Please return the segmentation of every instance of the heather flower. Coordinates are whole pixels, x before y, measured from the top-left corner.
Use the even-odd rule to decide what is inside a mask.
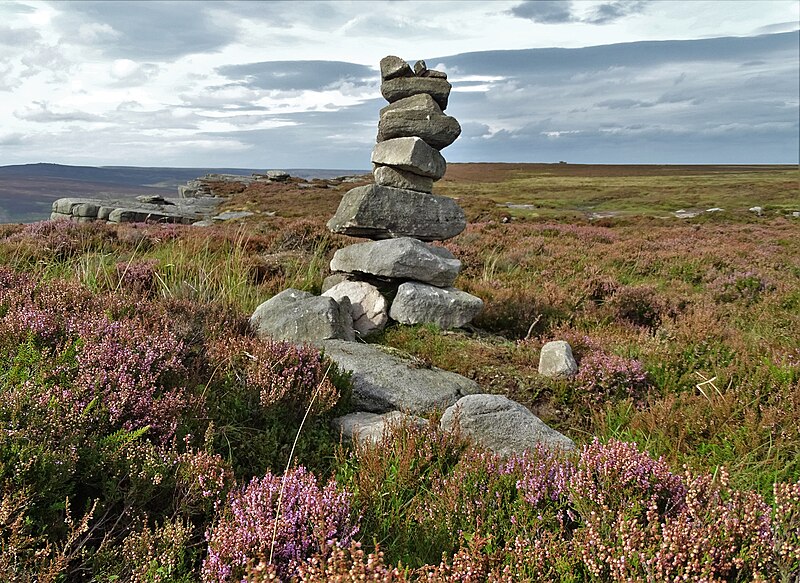
[[[116,271],[120,286],[133,292],[139,294],[146,294],[152,291],[156,282],[156,268],[158,267],[159,261],[155,259],[137,261],[121,262],[116,264]]]
[[[255,478],[241,489],[230,493],[227,504],[218,523],[205,534],[209,545],[208,555],[203,564],[202,579],[206,582],[223,582],[240,580],[249,564],[270,557],[281,577],[291,575],[301,561],[334,546],[347,547],[358,529],[351,516],[351,494],[339,490],[333,480],[321,489],[314,476],[301,466],[280,477],[269,473],[262,478]]]
[[[626,398],[641,399],[649,385],[646,372],[643,365],[640,361],[598,351],[594,351],[583,357],[580,361],[580,365],[575,381],[578,385],[578,390],[585,392],[594,400],[599,402],[609,399]]]
[[[261,405],[266,408],[279,402],[290,402],[305,410],[316,391],[313,407],[315,413],[319,414],[332,408],[340,398],[339,391],[331,381],[332,364],[314,347],[273,340],[242,337],[233,337],[220,340],[210,347],[209,352],[212,361],[226,367],[232,377],[243,382],[245,387],[258,393]]]

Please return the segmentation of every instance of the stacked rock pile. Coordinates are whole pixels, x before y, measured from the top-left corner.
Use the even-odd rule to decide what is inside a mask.
[[[466,226],[464,212],[453,199],[432,194],[433,183],[444,175],[447,164],[439,151],[457,139],[461,128],[455,119],[444,114],[451,87],[444,73],[429,70],[421,60],[412,69],[404,60],[391,56],[381,60],[382,93],[390,104],[381,110],[377,142],[372,154],[375,184],[355,188],[346,193],[328,226],[332,232],[370,239],[338,250],[330,263],[333,274],[324,282],[322,297],[291,288],[283,291],[257,307],[249,322],[258,336],[317,344],[341,369],[351,373],[353,413],[333,419],[333,425],[345,439],[377,441],[393,423],[426,424],[419,416],[436,409],[444,411],[439,426],[448,431],[458,426],[463,434],[504,455],[542,445],[562,451],[576,447],[569,438],[553,430],[523,406],[500,395],[481,394],[481,387],[471,379],[423,363],[376,344],[354,342],[356,335],[365,336],[382,329],[390,318],[405,324],[434,323],[443,328],[460,327],[472,320],[483,307],[481,299],[451,287],[462,265],[446,248],[429,243],[457,236]]]
[[[332,232],[367,238],[373,241],[351,245],[336,252],[331,263],[334,275],[326,281],[324,294],[337,300],[347,296],[351,302],[355,330],[364,335],[382,329],[389,317],[404,324],[434,323],[443,328],[459,327],[468,323],[481,311],[483,304],[479,298],[451,287],[462,265],[446,248],[428,243],[450,239],[463,231],[466,225],[464,212],[453,199],[432,194],[433,184],[445,174],[446,162],[440,151],[455,141],[461,132],[458,120],[443,113],[447,106],[451,86],[445,73],[428,69],[423,61],[418,61],[412,69],[406,61],[394,56],[388,56],[380,61],[382,95],[390,104],[381,110],[376,144],[372,153],[374,184],[352,189],[345,194],[335,215],[327,224]],[[379,288],[392,300],[390,309]]]

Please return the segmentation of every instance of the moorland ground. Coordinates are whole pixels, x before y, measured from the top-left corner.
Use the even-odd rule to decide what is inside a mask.
[[[230,197],[223,208],[255,211],[245,223],[208,228],[56,224],[4,225],[0,233],[2,341],[0,476],[4,489],[0,513],[0,568],[42,580],[223,581],[278,576],[320,581],[363,571],[387,580],[427,577],[433,580],[486,580],[661,580],[682,575],[716,581],[793,580],[800,565],[800,234],[798,167],[452,164],[434,191],[459,199],[470,224],[461,235],[444,243],[465,265],[455,285],[485,300],[485,310],[468,330],[443,331],[431,326],[391,326],[374,340],[476,380],[486,390],[516,399],[584,448],[569,459],[542,451],[504,462],[436,429],[401,428],[374,447],[349,448],[331,433],[329,419],[347,410],[347,381],[313,351],[253,339],[245,320],[257,305],[288,286],[319,293],[332,252],[354,241],[324,229],[349,183],[219,185]],[[553,338],[570,341],[579,364],[578,376],[564,381],[537,375],[539,348]],[[291,461],[308,469],[283,473],[305,410],[311,411]],[[286,516],[273,521],[280,483],[289,483]],[[368,560],[358,548],[334,550],[333,539],[384,551]],[[677,209],[700,211],[694,218],[675,218]]]

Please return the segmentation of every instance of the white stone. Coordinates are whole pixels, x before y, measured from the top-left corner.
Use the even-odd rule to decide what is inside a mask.
[[[376,287],[366,282],[358,281],[343,281],[324,292],[322,296],[330,297],[339,302],[345,297],[349,298],[354,329],[363,337],[383,330],[388,320],[388,302]]]
[[[573,356],[570,345],[565,341],[552,341],[545,344],[541,349],[539,365],[539,374],[550,377],[567,377],[575,375],[578,369],[577,364]]]

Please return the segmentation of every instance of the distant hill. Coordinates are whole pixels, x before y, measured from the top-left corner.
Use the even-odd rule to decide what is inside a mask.
[[[135,196],[145,194],[176,195],[177,186],[209,173],[239,174],[245,176],[262,172],[268,169],[214,168],[188,168],[109,166],[97,167],[39,163],[33,164],[0,166],[0,223],[32,222],[49,218],[53,201],[65,197]],[[367,170],[319,169],[284,169],[293,176],[304,178],[328,178],[342,175],[367,173]]]

